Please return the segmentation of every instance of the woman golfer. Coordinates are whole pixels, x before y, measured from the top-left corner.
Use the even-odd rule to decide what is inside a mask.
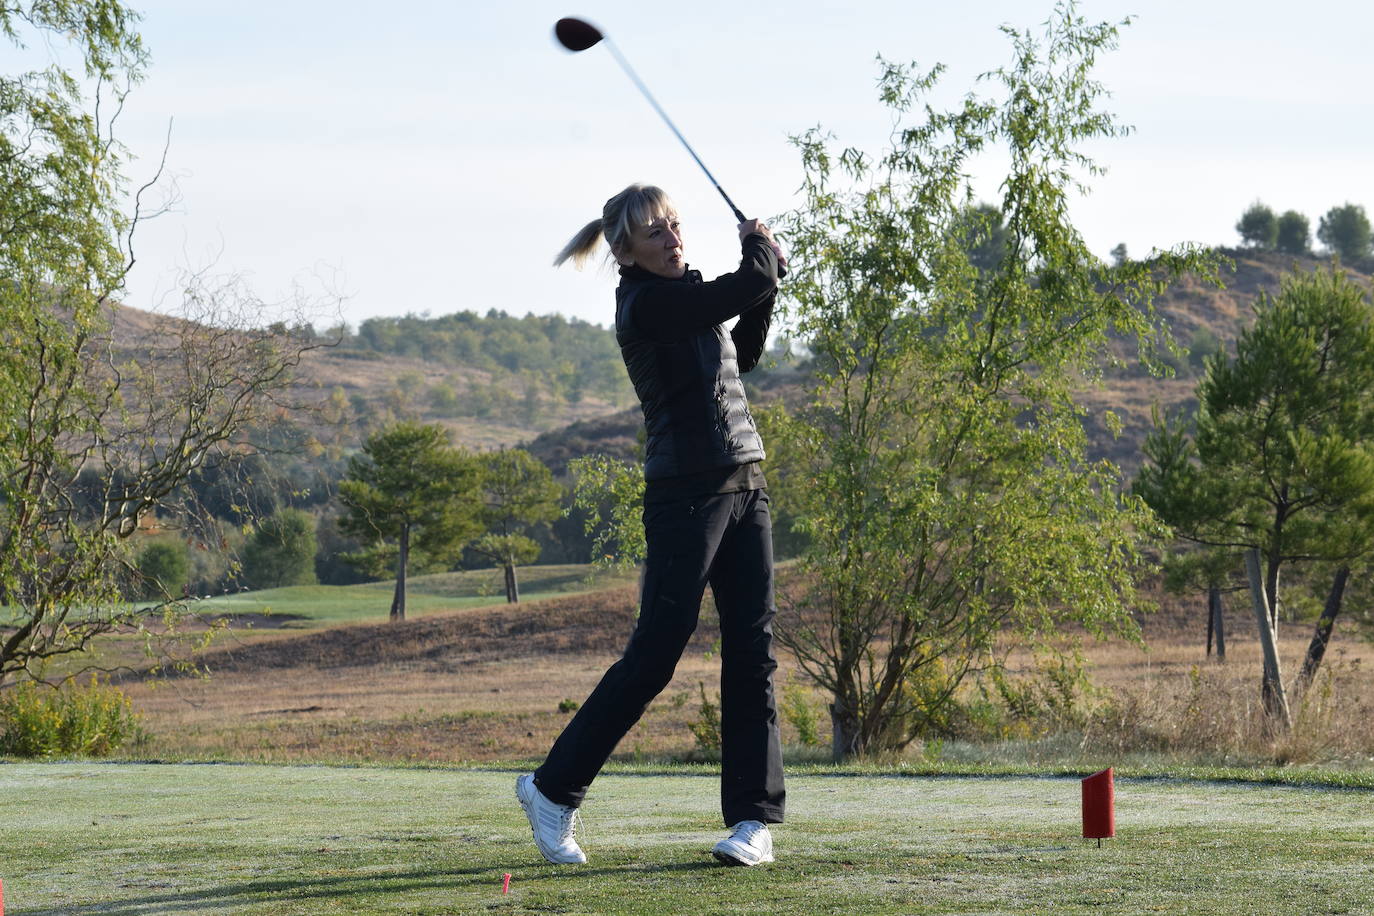
[[[626,367],[641,404],[646,423],[644,521],[647,551],[638,621],[622,658],[611,666],[535,772],[518,778],[515,792],[528,817],[540,852],[554,864],[587,861],[575,838],[576,813],[590,785],[618,743],[667,684],[696,625],[704,587],[710,584],[721,621],[721,810],[731,834],[713,847],[714,857],[729,865],[753,865],[774,860],[768,824],[783,821],[785,795],[772,675],[777,667],[772,647],[773,575],[770,511],[760,464],[765,455],[738,374],[754,368],[762,354],[777,289],[780,254],[768,228],[757,219],[740,223],[741,262],[737,270],[707,282],[685,263],[679,217],[667,194],[655,187],[635,184],[608,200],[600,218],[586,225],[558,255],[555,265],[572,258],[580,265],[604,237],[621,268],[614,326]],[[738,315],[739,320],[729,332],[722,323]]]

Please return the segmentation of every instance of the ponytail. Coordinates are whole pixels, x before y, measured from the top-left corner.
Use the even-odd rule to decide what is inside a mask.
[[[559,266],[569,259],[573,260],[574,266],[580,269],[595,250],[604,232],[602,219],[598,218],[586,224],[567,244],[558,254],[553,263],[555,267]]]
[[[658,218],[676,214],[676,209],[665,192],[654,186],[636,183],[627,187],[604,203],[602,218],[586,223],[558,254],[553,262],[556,267],[570,259],[580,269],[597,247],[599,240],[604,237],[614,254],[618,249],[622,251],[628,247],[632,231],[637,226],[646,226]]]

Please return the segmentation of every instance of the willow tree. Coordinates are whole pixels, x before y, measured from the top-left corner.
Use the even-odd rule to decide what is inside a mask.
[[[1147,358],[1166,332],[1151,302],[1172,275],[1209,266],[1203,254],[1183,249],[1109,267],[1092,254],[1069,218],[1070,200],[1099,169],[1080,147],[1127,132],[1100,105],[1104,89],[1089,77],[1096,55],[1116,44],[1117,26],[1085,23],[1070,2],[1057,7],[1042,36],[1009,28],[1013,62],[982,77],[988,97],[972,93],[949,111],[928,102],[942,72],[883,62],[879,90],[895,122],[889,148],[875,155],[840,148],[818,128],[797,138],[805,170],[804,204],[785,219],[794,276],[783,286],[787,317],[814,354],[818,377],[808,405],[772,420],[770,473],[780,501],[806,525],[811,544],[780,614],[779,635],[811,678],[830,694],[836,757],[904,747],[918,736],[948,729],[951,705],[970,679],[1001,677],[1010,645],[1026,645],[1070,665],[1060,637],[1070,625],[1095,634],[1130,632],[1138,538],[1155,524],[1141,500],[1122,493],[1118,468],[1086,457],[1085,413],[1073,396],[1117,358],[1120,338],[1136,341]],[[977,209],[970,174],[990,162],[1007,163],[994,207]],[[970,257],[982,248],[969,216],[987,212],[981,232],[1002,235],[1002,257],[991,269]]]
[[[20,672],[40,677],[46,659],[83,653],[99,634],[144,624],[146,611],[122,600],[139,579],[130,545],[155,517],[162,528],[189,518],[181,486],[204,461],[244,449],[243,433],[277,407],[302,353],[315,345],[307,335],[254,327],[262,306],[234,284],[217,287],[192,277],[183,288],[183,313],[151,319],[137,340],[117,331],[118,296],[134,259],[132,246],[145,195],[135,190],[127,210],[126,152],[111,132],[119,110],[146,63],[135,12],[116,0],[33,0],[0,4],[0,40],[20,47],[27,41],[52,49],[68,42],[82,63],[75,73],[54,62],[44,69],[0,74],[0,683]],[[174,625],[181,595],[162,594],[159,604]]]

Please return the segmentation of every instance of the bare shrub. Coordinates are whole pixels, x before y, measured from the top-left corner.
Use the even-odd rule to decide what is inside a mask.
[[[1370,758],[1374,753],[1374,725],[1368,679],[1362,676],[1360,660],[1341,658],[1326,668],[1299,698],[1293,710],[1292,732],[1275,735],[1251,678],[1238,676],[1232,668],[1193,666],[1183,679],[1159,677],[1140,685],[1121,687],[1093,710],[1084,730],[1081,748],[1091,754],[1163,753],[1204,762],[1298,764]]]

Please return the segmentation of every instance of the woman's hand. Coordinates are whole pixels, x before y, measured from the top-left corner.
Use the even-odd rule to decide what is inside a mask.
[[[758,219],[750,219],[739,223],[739,237],[742,242],[749,234],[758,234],[762,235],[772,244],[774,241],[771,231],[763,221]]]
[[[781,265],[785,268],[786,264],[786,258],[780,246],[774,238],[770,229],[763,221],[756,219],[749,219],[739,224],[739,235],[741,242],[750,234],[759,234],[764,237],[775,252]]]

